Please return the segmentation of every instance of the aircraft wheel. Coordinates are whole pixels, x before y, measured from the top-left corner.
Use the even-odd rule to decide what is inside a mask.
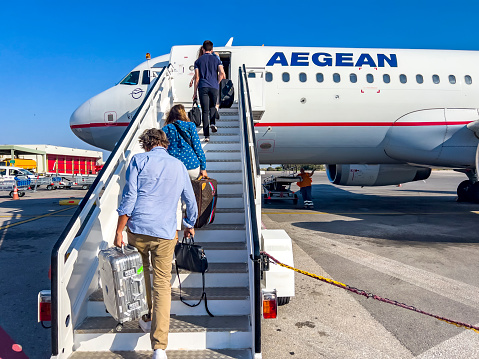
[[[457,191],[457,201],[460,202],[467,202],[472,200],[471,195],[473,184],[470,180],[466,180],[461,182],[458,186]]]
[[[469,193],[469,199],[470,201],[475,203],[479,203],[479,182],[476,182],[470,186]]]

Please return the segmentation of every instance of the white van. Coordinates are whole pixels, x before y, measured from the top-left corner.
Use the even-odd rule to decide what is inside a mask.
[[[0,179],[7,180],[14,180],[16,176],[17,177],[26,177],[30,179],[35,179],[36,175],[33,173],[25,169],[16,167],[6,166],[0,166]]]

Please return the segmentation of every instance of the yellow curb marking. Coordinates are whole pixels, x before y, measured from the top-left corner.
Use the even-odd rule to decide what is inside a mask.
[[[46,214],[22,221],[14,223],[4,226],[0,227],[0,230],[2,230],[15,226],[32,221],[42,218],[50,216],[54,214],[66,211],[72,209],[72,207],[67,208],[63,209],[57,211]]]

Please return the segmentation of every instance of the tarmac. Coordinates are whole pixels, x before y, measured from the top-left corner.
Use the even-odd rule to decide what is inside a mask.
[[[465,179],[463,175],[450,171],[433,171],[430,179],[396,186],[374,187],[338,187],[330,185],[324,172],[315,173],[313,180],[314,210],[306,210],[289,202],[278,200],[263,207],[263,223],[266,228],[285,229],[293,241],[294,267],[335,280],[376,295],[403,303],[440,316],[474,325],[479,324],[479,279],[476,274],[478,269],[479,241],[477,234],[479,205],[455,202],[457,184]],[[296,295],[288,305],[279,307],[278,320],[263,320],[263,358],[464,358],[479,357],[479,334],[412,311],[351,293],[345,290],[296,273]]]
[[[479,205],[455,202],[455,187],[466,177],[451,171],[434,171],[430,179],[398,186],[372,187],[337,187],[328,183],[325,172],[316,172],[313,178],[314,210],[303,209],[301,199],[298,205],[279,200],[263,206],[262,217],[264,228],[285,229],[293,240],[294,266],[299,268],[444,317],[472,324],[479,324],[479,280],[478,273],[479,239],[477,235]],[[479,357],[479,334],[411,311],[357,295],[323,282],[295,273],[296,293],[289,304],[279,307],[278,319],[263,320],[262,348],[264,359],[301,358],[462,358]],[[81,199],[87,192],[82,190],[63,190],[49,191],[40,188],[36,193],[28,192],[21,200],[13,201],[4,192],[0,195],[0,359],[10,358],[1,352],[3,342],[15,347],[16,351],[11,353],[11,358],[45,359],[50,357],[50,331],[37,323],[37,292],[50,287],[48,276],[51,249],[74,212],[77,206],[60,206],[59,199]]]

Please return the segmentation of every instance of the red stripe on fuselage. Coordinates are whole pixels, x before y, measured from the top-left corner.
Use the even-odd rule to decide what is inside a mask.
[[[122,122],[118,123],[93,123],[87,124],[73,125],[69,126],[73,129],[74,128],[89,128],[108,127],[119,127],[123,126],[125,127],[129,125],[129,122]]]
[[[466,125],[472,121],[453,121],[451,122],[441,121],[439,122],[292,122],[262,123],[262,122],[255,124],[255,127],[322,127],[330,127],[359,126],[364,127],[370,126],[374,127],[381,126],[421,126],[460,125]]]
[[[374,127],[385,126],[433,126],[450,125],[448,126],[457,125],[466,125],[472,121],[459,121],[449,122],[441,121],[439,122],[290,122],[262,123],[262,122],[255,124],[255,127],[332,127],[341,127],[350,126],[352,127],[357,126],[366,127],[370,126]],[[88,128],[111,127],[119,127],[123,126],[125,127],[129,125],[129,123],[89,123],[91,124],[72,125],[71,128]]]

